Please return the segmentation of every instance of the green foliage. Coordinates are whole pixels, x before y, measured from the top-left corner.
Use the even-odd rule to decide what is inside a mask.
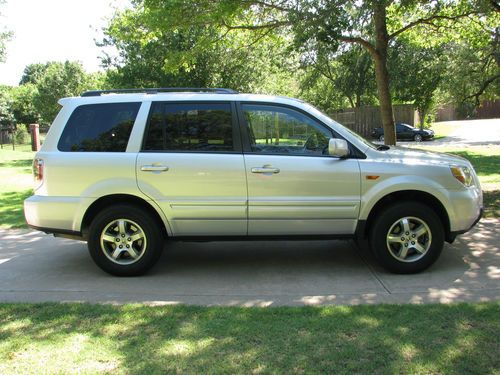
[[[374,69],[372,60],[368,53],[360,47],[355,45],[346,47],[333,58],[320,52],[303,55],[302,65],[306,73],[301,85],[303,91],[302,95],[307,100],[317,105],[326,111],[330,111],[347,107],[359,107],[363,105],[377,104],[376,93],[376,86],[374,78]]]
[[[389,68],[392,73],[391,87],[395,100],[405,103],[410,103],[414,104],[419,113],[422,127],[435,103],[434,95],[440,84],[447,65],[443,57],[443,46],[429,47],[425,47],[419,46],[406,39],[401,38],[392,46],[389,61]]]
[[[15,126],[16,121],[12,109],[12,103],[11,88],[3,85],[0,89],[0,126],[4,127],[8,127]]]
[[[34,106],[36,110],[40,115],[42,123],[47,124],[51,123],[59,110],[58,100],[63,97],[78,96],[84,91],[92,87],[93,82],[88,76],[79,62],[73,62],[67,61],[63,63],[57,62],[50,63],[45,71],[38,79],[36,85],[38,92],[34,99]]]
[[[26,125],[22,124],[17,124],[17,126],[14,135],[16,144],[24,144],[28,143],[29,139],[29,136]]]
[[[46,63],[35,63],[27,65],[24,70],[19,85],[31,84],[36,85],[44,75],[51,64],[53,64],[51,61]]]
[[[119,51],[118,59],[103,58],[103,62],[109,69],[106,85],[115,87],[228,87],[244,91],[270,92],[277,91],[283,94],[290,94],[296,86],[292,78],[293,62],[290,58],[286,39],[277,35],[263,37],[251,46],[248,42],[248,32],[225,33],[220,27],[200,25],[183,28],[175,28],[163,18],[167,4],[152,2],[137,2],[135,9],[130,9],[116,15],[105,30],[106,37],[102,45],[114,45]],[[168,9],[177,14],[173,7]]]
[[[35,84],[31,83],[27,83],[16,87],[13,87],[11,91],[12,97],[12,101],[11,108],[17,123],[22,123],[27,124],[36,123],[40,120],[40,116],[34,104],[35,100],[38,95],[38,90]]]

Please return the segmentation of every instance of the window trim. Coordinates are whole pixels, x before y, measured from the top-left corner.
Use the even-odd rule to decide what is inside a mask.
[[[238,119],[236,113],[235,101],[216,101],[208,100],[204,101],[196,100],[179,101],[173,100],[169,101],[161,100],[152,100],[144,129],[142,142],[141,143],[139,153],[177,153],[194,154],[192,153],[201,154],[242,154],[242,144]],[[156,104],[179,104],[183,105],[188,104],[229,104],[231,115],[231,121],[233,144],[233,151],[211,151],[189,150],[146,150],[144,149],[150,125],[150,120],[153,113],[153,106]]]
[[[363,159],[367,157],[350,142],[332,128],[328,126],[323,122],[303,109],[290,105],[281,103],[253,101],[238,101],[236,103],[240,126],[241,130],[240,130],[242,138],[243,154],[279,156],[300,157],[332,158],[337,158],[337,157],[329,155],[300,154],[280,153],[256,152],[251,149],[250,137],[249,135],[247,122],[243,112],[243,105],[260,105],[287,109],[296,111],[307,117],[331,133],[332,137],[342,139],[347,141],[349,147],[350,153],[346,158],[357,159]]]

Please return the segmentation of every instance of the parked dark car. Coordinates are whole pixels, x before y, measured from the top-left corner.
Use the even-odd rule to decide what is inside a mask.
[[[410,125],[402,123],[396,123],[396,134],[397,140],[412,140],[418,142],[425,140],[429,140],[434,138],[434,131],[425,129],[421,130]],[[372,130],[371,137],[384,142],[384,133],[383,128],[379,127]]]

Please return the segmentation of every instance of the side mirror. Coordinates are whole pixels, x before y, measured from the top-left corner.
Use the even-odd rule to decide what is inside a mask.
[[[330,139],[329,140],[328,151],[329,155],[341,158],[347,156],[348,156],[349,152],[347,141],[346,141],[342,139],[332,138]]]

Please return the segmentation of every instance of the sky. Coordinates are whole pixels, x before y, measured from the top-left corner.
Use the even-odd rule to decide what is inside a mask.
[[[55,61],[76,60],[80,61],[88,72],[94,72],[100,69],[98,57],[102,55],[102,49],[96,46],[94,40],[101,40],[103,35],[101,29],[106,24],[106,20],[114,14],[116,8],[122,9],[128,4],[128,0],[8,0],[0,7],[0,30],[5,29],[13,32],[12,40],[7,43],[7,56],[5,62],[0,64],[0,84],[13,85],[18,85],[25,66],[31,63],[41,63],[49,61]]]

